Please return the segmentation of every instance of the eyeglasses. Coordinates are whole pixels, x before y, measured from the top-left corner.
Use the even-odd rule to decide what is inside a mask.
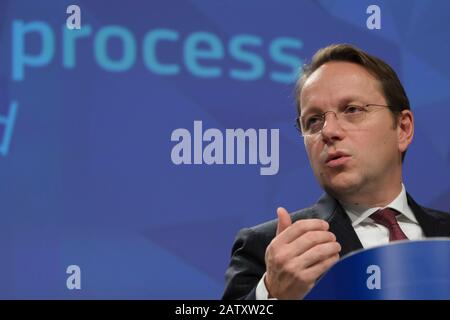
[[[376,107],[387,107],[395,110],[399,109],[392,106],[375,104],[367,104],[362,106],[358,105],[348,105],[339,111],[337,112],[330,110],[322,113],[310,114],[305,117],[301,116],[295,119],[295,125],[303,137],[313,136],[321,132],[326,122],[326,115],[329,113],[333,113],[343,129],[346,130],[358,129],[360,124],[364,122],[368,114],[375,110]]]

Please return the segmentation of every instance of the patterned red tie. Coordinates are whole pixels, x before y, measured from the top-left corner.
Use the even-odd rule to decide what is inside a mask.
[[[389,229],[389,240],[390,242],[399,240],[403,240],[408,239],[407,237],[401,229],[397,221],[396,216],[400,213],[390,208],[385,208],[385,209],[377,211],[369,217],[375,221],[375,222],[384,226]]]

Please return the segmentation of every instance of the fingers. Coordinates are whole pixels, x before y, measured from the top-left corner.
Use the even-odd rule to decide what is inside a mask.
[[[303,277],[306,281],[310,279],[315,282],[318,278],[331,268],[339,259],[339,254],[335,254],[327,258],[304,270],[303,271]]]
[[[308,231],[290,243],[284,243],[273,241],[272,245],[268,249],[271,257],[275,258],[278,263],[282,263],[291,260],[291,259],[298,260],[298,264],[299,268],[304,269],[331,255],[339,252],[341,248],[339,244],[336,241],[336,236],[332,233],[328,231],[317,231]],[[296,259],[301,256],[300,260]],[[309,252],[312,248],[313,250]]]
[[[285,229],[284,232],[281,232],[276,239],[277,242],[282,243],[289,243],[295,240],[307,232],[312,231],[326,231],[329,229],[329,225],[326,221],[319,219],[305,219],[303,220],[299,220],[294,223],[288,228]]]
[[[319,264],[331,257],[338,255],[341,250],[341,247],[339,243],[334,241],[335,242],[328,242],[319,244],[313,247],[300,256],[295,258],[298,262],[299,268],[302,269],[306,269],[311,267],[319,263]]]
[[[311,288],[320,275],[330,268],[339,258],[340,246],[336,241],[336,237],[333,233],[329,232],[329,225],[326,221],[319,219],[305,219],[299,220],[293,223],[289,214],[285,209],[280,207],[277,210],[278,217],[276,235],[267,248],[265,257],[266,265],[266,272],[265,281],[266,287],[273,297],[282,298],[294,298],[303,297]]]
[[[268,291],[273,297],[280,298],[294,299],[303,298],[314,285],[318,278],[325,272],[335,263],[339,260],[340,245],[336,242],[328,242],[315,246],[302,255],[291,258],[278,260],[276,257],[273,261],[269,258],[267,262],[267,269],[265,281],[266,287]]]
[[[283,207],[279,207],[277,210],[278,221],[276,235],[278,235],[292,225],[291,217],[290,216],[288,212]]]
[[[320,244],[327,243],[331,243],[336,241],[336,236],[332,232],[326,231],[308,231],[301,236],[288,244],[290,253],[291,253],[291,257],[298,256],[306,252],[310,249]]]

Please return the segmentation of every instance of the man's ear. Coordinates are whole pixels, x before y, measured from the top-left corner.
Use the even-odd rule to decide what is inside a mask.
[[[398,146],[401,153],[405,152],[411,142],[413,138],[414,132],[414,120],[413,113],[409,110],[403,110],[400,114],[398,118],[397,130],[398,138]]]

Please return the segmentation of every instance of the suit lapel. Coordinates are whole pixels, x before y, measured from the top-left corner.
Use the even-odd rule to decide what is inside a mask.
[[[450,237],[450,224],[449,219],[444,219],[428,211],[417,204],[409,194],[407,194],[408,204],[412,210],[416,218],[426,237]]]
[[[336,200],[327,194],[324,194],[313,208],[318,213],[317,216],[326,220],[330,226],[330,232],[334,233],[338,242],[339,242],[342,248],[339,256],[343,256],[350,252],[364,248],[363,247],[351,223],[350,219],[341,206]]]

